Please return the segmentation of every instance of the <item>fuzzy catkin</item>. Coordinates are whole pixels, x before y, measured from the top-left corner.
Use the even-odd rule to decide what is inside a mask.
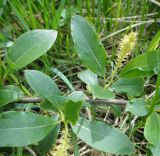
[[[137,37],[137,33],[133,32],[132,32],[129,34],[124,36],[119,45],[119,50],[117,55],[117,59],[116,62],[115,67],[111,74],[111,78],[108,84],[106,84],[105,88],[106,86],[106,88],[110,86],[113,82],[113,80],[115,76],[116,75],[118,70],[121,66],[123,62],[125,59],[126,57],[127,59],[128,55],[130,55],[134,48],[136,43]]]
[[[136,35],[137,37],[137,33],[133,32],[132,31],[129,35],[125,35],[123,39],[121,41],[119,47],[119,51],[117,57],[117,63],[122,63],[123,60],[129,55],[130,55],[130,54],[133,50],[135,46],[137,38]]]
[[[70,146],[70,138],[68,134],[68,131],[64,130],[62,131],[62,135],[60,139],[59,138],[59,143],[58,144],[53,146],[53,147],[49,152],[47,155],[48,156],[70,156],[68,155],[68,151],[71,147]]]

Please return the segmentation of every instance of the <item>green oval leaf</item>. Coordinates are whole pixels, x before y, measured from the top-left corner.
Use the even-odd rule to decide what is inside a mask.
[[[16,86],[8,85],[10,86],[6,86],[1,89],[0,90],[0,107],[1,107],[9,103],[13,102],[22,98],[23,96],[23,94],[21,90]]]
[[[149,149],[150,149],[153,155],[154,156],[159,156],[160,150],[160,145],[155,146],[151,145],[149,145]]]
[[[126,65],[124,67],[120,73],[120,77],[123,77],[128,74],[134,70],[139,69],[137,70],[142,70],[142,72],[144,68],[147,69],[148,68],[147,64],[147,60],[146,53],[141,55],[140,55],[135,58],[132,60]]]
[[[60,104],[62,104],[65,100],[65,98],[61,96],[61,93],[53,79],[50,78],[50,77],[43,73],[39,71],[33,70],[25,70],[25,77],[28,83],[35,92],[41,97],[47,100],[52,103],[52,105],[56,108],[58,108]]]
[[[160,63],[159,65],[160,59],[160,51],[156,50],[158,51],[150,51],[138,56],[131,61],[126,65],[125,66],[120,73],[120,77],[126,77],[127,75],[131,75],[130,73],[132,73],[132,78],[133,77],[135,77],[135,75],[140,75],[138,76],[144,75],[144,76],[148,74],[149,75],[150,73],[148,72],[155,71],[159,71],[160,69],[159,70]]]
[[[93,72],[98,75],[100,76],[104,76],[105,74],[106,53],[104,48],[102,44],[98,38],[95,31],[91,25],[83,18],[81,16],[75,15],[72,17],[71,24],[71,32],[75,47],[76,50],[83,64]]]
[[[95,98],[104,99],[113,99],[115,96],[113,92],[106,88],[104,88],[97,84],[93,84],[95,85],[88,85],[87,88],[92,94],[94,98],[95,100]]]
[[[38,58],[49,50],[55,41],[57,36],[57,31],[51,30],[31,30],[33,31],[29,31],[23,34],[18,38],[10,49],[7,56],[7,61],[10,66],[11,69],[18,70],[22,68]]]
[[[78,120],[79,113],[82,103],[82,101],[76,101],[68,100],[65,104],[64,108],[64,112],[65,120],[66,122],[70,122],[74,125],[75,125],[77,120]]]
[[[150,114],[147,119],[145,124],[144,133],[145,138],[147,139],[150,144],[155,145],[155,146],[160,145],[160,115],[155,112],[151,114]]]
[[[148,111],[145,99],[141,98],[137,99],[134,99],[131,101],[127,103],[126,107],[126,111],[130,112],[135,115],[138,116],[146,116],[147,115],[149,111]]]
[[[53,128],[56,124],[53,119],[36,114],[29,112],[6,112],[0,115],[0,140],[4,140],[2,141],[0,141],[0,147],[20,147],[35,143],[43,139]]]
[[[157,75],[160,71],[160,51],[153,51],[145,53],[147,54],[146,58],[147,56],[148,68],[150,70],[151,72],[151,70],[155,72]]]
[[[61,95],[60,91],[57,86],[53,79],[52,79],[48,76],[45,74],[39,71],[35,70],[25,70],[25,77],[27,81],[33,90],[40,96],[44,98],[46,98],[52,96],[56,94],[57,95]]]
[[[68,101],[69,100],[71,100],[75,102],[82,101],[84,101],[88,99],[88,98],[84,92],[82,91],[75,91],[71,93],[67,96]]]
[[[128,94],[130,96],[137,96],[141,95],[143,91],[144,81],[142,78],[120,78],[119,80],[115,82],[112,86],[112,88],[115,92],[122,93],[123,93],[123,92]]]
[[[74,125],[75,125],[77,120],[78,120],[79,113],[83,102],[88,99],[85,93],[81,91],[75,91],[73,92],[67,96],[67,100],[64,106],[64,112],[65,120],[66,122],[70,122]]]
[[[98,80],[97,75],[92,72],[89,70],[85,70],[78,73],[78,78],[88,85],[91,85],[98,84]]]
[[[134,145],[130,142],[129,138],[118,129],[117,128],[113,128],[106,124],[107,123],[99,122],[90,122],[87,120],[83,118],[80,118],[79,122],[73,127],[73,130],[76,135],[85,142],[92,147],[98,150],[109,153],[121,155],[126,154],[130,154],[135,152],[135,150]]]

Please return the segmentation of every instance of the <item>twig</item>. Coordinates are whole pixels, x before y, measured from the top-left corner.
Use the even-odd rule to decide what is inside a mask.
[[[37,156],[35,152],[28,146],[24,147],[32,156]]]
[[[120,17],[120,18],[112,18],[112,19],[117,19],[117,20],[120,20],[123,19],[123,20],[127,20],[127,19],[136,19],[136,18],[142,18],[142,16],[149,17],[150,16],[158,15],[158,12],[150,13],[144,15],[136,15],[136,16]],[[111,19],[111,18],[110,19]]]
[[[101,39],[101,41],[103,41],[117,34],[132,28],[140,26],[144,24],[151,24],[155,22],[160,22],[160,21],[150,20],[146,21],[143,22],[139,23],[138,23],[128,26],[113,33]]]
[[[39,103],[43,100],[39,97],[25,97],[20,100],[15,103]]]
[[[94,104],[105,105],[103,104],[108,105],[114,105],[112,104],[119,105],[126,105],[127,104],[127,100],[119,99],[112,99],[108,100],[98,99],[97,100],[89,99],[88,102]]]
[[[107,100],[99,99],[92,100],[94,99],[90,99],[86,101],[92,104],[105,105],[114,105],[112,104],[119,105],[126,105],[127,104],[127,100],[119,99],[111,99]],[[43,100],[39,97],[25,97],[20,100],[15,103],[39,103]]]
[[[154,0],[150,0],[150,2],[151,2],[159,6],[160,6],[160,3],[158,1]]]

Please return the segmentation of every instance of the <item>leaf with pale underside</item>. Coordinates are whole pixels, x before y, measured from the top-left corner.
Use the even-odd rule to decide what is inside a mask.
[[[21,147],[35,143],[43,139],[53,128],[56,124],[56,123],[52,118],[46,117],[36,114],[29,112],[16,112],[12,111],[14,112],[6,112],[1,114],[0,117],[0,147]]]
[[[24,95],[23,94],[19,87],[11,85],[7,86],[6,86],[0,89],[0,107],[2,107],[12,102],[14,102],[21,99]]]
[[[97,150],[103,151],[103,152],[121,155],[127,155],[135,152],[135,150],[134,145],[130,142],[129,138],[118,129],[116,128],[111,127],[105,123],[103,122],[99,122],[95,121],[91,122],[90,121],[83,118],[80,118],[76,125],[74,127],[73,125],[73,130],[76,135],[82,140],[89,145]]]
[[[18,70],[24,67],[41,56],[45,53],[51,48],[57,37],[57,31],[53,30],[31,30],[33,31],[29,31],[23,34],[17,39],[13,45],[9,50],[7,54],[7,61],[9,65],[12,70]]]
[[[88,85],[91,85],[98,84],[98,80],[97,75],[92,72],[89,70],[85,70],[78,73],[78,78],[82,81]]]

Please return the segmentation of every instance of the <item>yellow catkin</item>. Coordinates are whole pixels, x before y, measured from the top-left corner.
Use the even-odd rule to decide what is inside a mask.
[[[137,37],[136,38],[137,34],[138,33],[132,32],[128,35],[123,36],[125,37],[121,40],[119,47],[119,51],[117,57],[118,57],[117,59],[117,63],[122,63],[123,60],[129,55],[130,55],[130,54],[133,50],[135,46]]]
[[[48,156],[70,156],[68,155],[68,151],[70,148],[70,138],[68,134],[68,130],[63,130],[62,133],[60,140],[59,138],[59,143],[53,146],[53,147],[49,152],[47,155]]]
[[[117,55],[117,59],[114,70],[113,70],[111,74],[111,78],[109,82],[106,86],[107,87],[111,85],[116,74],[118,70],[121,66],[123,62],[125,59],[126,57],[127,59],[128,55],[130,55],[134,48],[136,43],[137,37],[137,33],[133,32],[129,33],[129,34],[124,36],[119,45],[119,50]]]

